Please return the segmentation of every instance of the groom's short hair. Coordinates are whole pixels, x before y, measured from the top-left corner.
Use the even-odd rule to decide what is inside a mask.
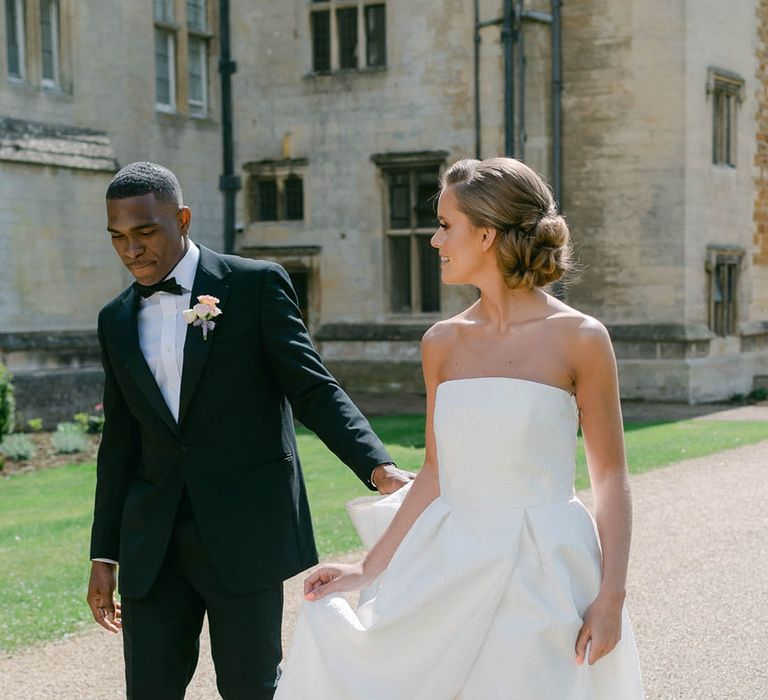
[[[167,168],[156,163],[145,161],[138,161],[130,164],[119,170],[110,183],[106,195],[107,199],[122,199],[144,195],[154,193],[156,200],[175,203],[179,206],[183,206],[183,199],[180,184],[174,173]]]

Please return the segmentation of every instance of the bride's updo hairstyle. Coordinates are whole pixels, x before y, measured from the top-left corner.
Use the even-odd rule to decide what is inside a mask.
[[[545,286],[561,278],[571,268],[571,251],[569,230],[563,217],[558,214],[550,189],[532,169],[516,159],[498,157],[481,161],[472,159],[459,160],[448,169],[440,181],[442,189],[452,186],[459,208],[476,228],[490,228],[498,231],[496,251],[499,266],[508,287],[532,289]]]

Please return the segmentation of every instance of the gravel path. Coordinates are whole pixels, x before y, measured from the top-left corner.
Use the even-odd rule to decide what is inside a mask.
[[[648,700],[768,700],[768,508],[768,441],[632,477],[635,511],[635,529],[628,601],[638,641]],[[120,640],[96,627],[88,632],[0,659],[0,698],[7,700],[116,700],[123,697]],[[191,700],[209,700],[218,698],[205,634],[200,664],[187,696]],[[299,579],[287,582],[285,635],[289,635],[300,599]],[[588,504],[590,494],[580,494]]]

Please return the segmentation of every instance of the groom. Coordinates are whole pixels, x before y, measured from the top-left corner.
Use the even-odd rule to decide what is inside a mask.
[[[160,165],[140,161],[120,170],[107,189],[108,227],[116,253],[137,281],[100,311],[98,326],[105,376],[104,408],[106,420],[98,459],[88,602],[96,621],[115,633],[122,626],[128,697],[137,700],[182,699],[197,663],[199,634],[207,612],[218,690],[226,700],[271,698],[279,675],[283,581],[318,562],[296,444],[292,414],[318,435],[367,486],[388,494],[413,477],[397,469],[369,424],[321,363],[304,328],[289,277],[280,265],[218,254],[188,240],[191,211],[184,204],[176,175]],[[208,304],[195,309],[211,322],[194,324],[193,308],[201,295]],[[122,605],[114,600],[118,561]]]

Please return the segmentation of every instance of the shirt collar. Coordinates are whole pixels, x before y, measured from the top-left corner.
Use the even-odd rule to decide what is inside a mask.
[[[174,277],[176,281],[187,293],[191,292],[196,274],[200,256],[200,249],[195,245],[193,241],[188,240],[189,245],[186,253],[169,274],[166,278]]]

